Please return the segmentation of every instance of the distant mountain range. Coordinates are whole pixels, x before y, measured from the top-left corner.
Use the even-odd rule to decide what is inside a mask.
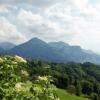
[[[61,41],[57,42],[53,42],[47,43],[37,38],[34,38],[22,44],[18,45],[17,46],[11,43],[6,42],[4,43],[0,43],[0,51],[1,55],[3,53],[14,55],[18,55],[26,58],[33,59],[40,59],[50,61],[62,63],[75,62],[77,63],[90,62],[98,64],[100,64],[100,55],[94,53],[94,52],[87,50],[82,49],[80,46],[72,46],[68,44]]]
[[[15,47],[16,45],[12,43],[8,42],[1,42],[0,44],[0,48],[2,48],[4,50],[9,50]]]

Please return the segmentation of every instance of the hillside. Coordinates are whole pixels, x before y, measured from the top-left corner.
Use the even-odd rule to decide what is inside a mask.
[[[84,97],[94,100],[94,98],[98,98],[95,100],[99,100],[100,98],[100,66],[98,65],[96,65],[92,63],[82,63],[84,64],[78,63],[80,64],[75,63],[63,64],[64,63],[59,64],[55,63],[51,63],[43,61],[38,60],[34,60],[29,63],[29,65],[32,71],[31,70],[31,75],[35,76],[34,75],[34,74],[37,75],[50,75],[52,77],[53,81],[52,83],[58,88],[64,89],[66,91],[71,94],[73,94],[79,96],[84,95]]]

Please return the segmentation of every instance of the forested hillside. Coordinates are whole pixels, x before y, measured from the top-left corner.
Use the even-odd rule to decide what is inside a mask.
[[[47,62],[37,60],[31,61],[30,61],[29,65],[32,70],[31,71],[31,76],[38,75],[48,75],[52,76],[53,82],[51,82],[59,88],[64,89],[68,92],[72,94],[74,94],[78,96],[82,96],[88,98],[92,100],[100,100],[100,66],[90,63],[86,62],[88,63],[78,64],[73,63],[65,64],[49,63]]]
[[[86,98],[87,99],[88,98],[91,100],[100,100],[100,66],[90,63],[77,64],[73,63],[65,64],[60,64],[38,60],[26,60],[18,56],[13,56],[15,57],[9,56],[4,56],[0,57],[0,99],[3,100],[46,100],[59,100],[59,93],[56,93],[56,87],[62,89],[66,91],[66,98],[68,93],[71,95],[74,95]],[[65,100],[69,99],[70,95],[69,97]],[[78,97],[73,96],[76,98]],[[64,94],[65,96],[65,91]]]

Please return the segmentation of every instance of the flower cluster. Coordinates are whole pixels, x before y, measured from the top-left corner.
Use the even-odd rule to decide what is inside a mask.
[[[15,86],[15,90],[18,92],[23,91],[23,83],[19,82],[20,83],[16,83]]]
[[[29,76],[28,72],[24,70],[21,70],[21,74],[25,76]]]
[[[38,76],[38,79],[43,81],[47,81],[48,79],[48,77],[46,76]]]
[[[16,55],[14,58],[16,62],[21,63],[27,63],[27,61],[21,57]]]

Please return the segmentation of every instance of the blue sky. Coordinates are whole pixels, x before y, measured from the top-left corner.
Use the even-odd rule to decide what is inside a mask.
[[[0,41],[9,41],[17,44],[22,43],[32,38],[33,37],[38,37],[48,42],[49,41],[62,41],[75,45],[79,45],[86,49],[90,49],[96,52],[100,53],[100,46],[99,48],[100,40],[100,0],[0,0]]]

